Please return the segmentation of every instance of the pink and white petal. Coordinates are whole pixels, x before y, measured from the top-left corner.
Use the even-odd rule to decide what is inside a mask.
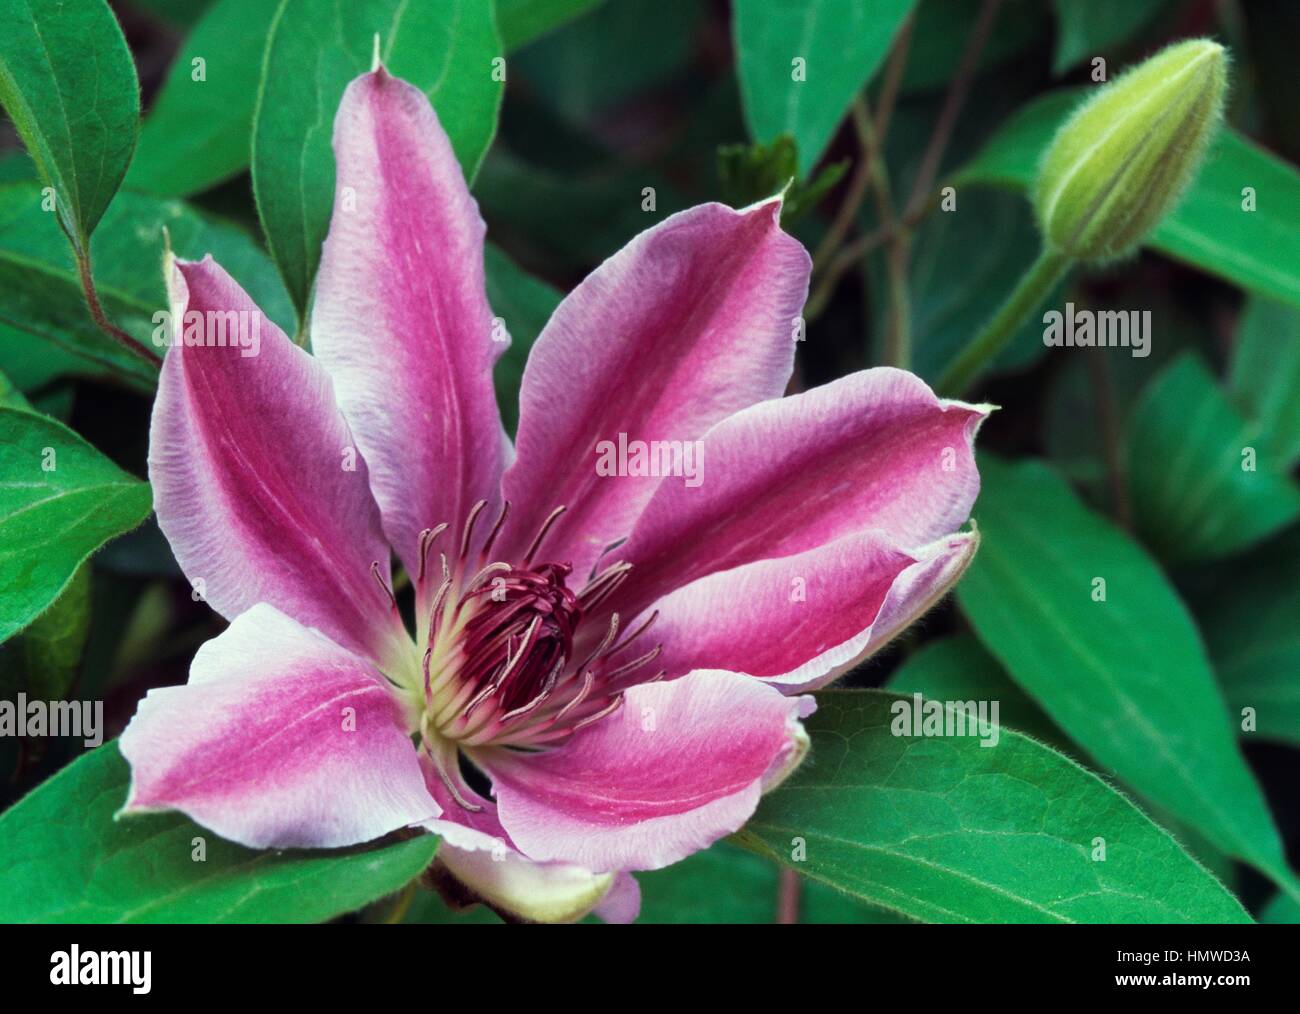
[[[616,873],[614,882],[606,896],[593,910],[595,915],[605,922],[612,924],[629,924],[635,922],[640,913],[641,903],[641,892],[638,882],[631,874],[624,872]]]
[[[366,841],[437,816],[440,809],[428,791],[408,731],[407,711],[390,686],[368,662],[269,606],[261,603],[241,614],[226,631],[201,647],[193,662],[188,685],[150,690],[120,739],[121,752],[131,766],[131,786],[123,814],[177,809],[222,837],[253,848],[340,847]]]
[[[980,485],[971,444],[989,408],[939,399],[922,380],[902,370],[882,368],[862,371],[801,394],[752,406],[719,423],[704,438],[702,480],[694,489],[677,480],[664,481],[640,518],[628,543],[614,555],[637,568],[608,606],[631,616],[671,590],[703,576],[751,562],[805,552],[851,533],[878,528],[897,546],[923,546],[956,530],[966,521]]]
[[[547,538],[547,558],[572,564],[581,579],[607,544],[626,535],[660,480],[652,476],[598,476],[598,445],[603,441],[692,441],[721,419],[756,402],[781,396],[792,372],[796,324],[807,292],[810,260],[802,245],[779,229],[780,201],[774,199],[738,211],[719,204],[705,204],[672,216],[638,236],[589,275],[559,306],[532,349],[523,379],[516,463],[507,471],[502,486],[514,514],[504,534],[503,551],[523,552],[546,516],[559,504],[568,507]]]
[[[639,892],[633,906],[627,885],[615,874],[595,874],[572,865],[560,863],[536,863],[520,854],[499,822],[495,804],[462,785],[458,789],[464,800],[480,809],[468,810],[452,796],[426,757],[421,756],[429,790],[442,807],[442,816],[424,823],[424,827],[442,838],[437,860],[473,899],[480,900],[507,917],[532,922],[573,922],[595,909],[599,914],[607,903],[612,917],[630,914],[633,920],[639,908]]]
[[[448,522],[453,543],[472,505],[481,498],[496,502],[503,463],[503,432],[492,383],[493,363],[506,344],[493,341],[493,321],[484,286],[484,225],[448,139],[424,93],[381,69],[355,79],[346,89],[335,120],[336,195],[332,219],[319,270],[311,326],[313,350],[333,375],[340,403],[370,468],[370,479],[390,541],[412,574],[418,569],[417,548],[420,530]]]
[[[753,812],[763,791],[777,782],[799,762],[809,742],[799,720],[816,708],[811,697],[793,699],[751,677],[729,672],[698,670],[674,681],[632,687],[621,711],[578,732],[565,745],[544,753],[525,754],[499,749],[475,752],[475,760],[491,775],[501,823],[522,853],[537,861],[563,861],[597,871],[655,870],[680,860],[740,828]]]
[[[420,751],[420,765],[425,777],[427,790],[439,805],[440,814],[422,825],[429,831],[439,835],[447,846],[454,846],[465,851],[501,852],[515,850],[497,817],[495,803],[479,795],[459,777],[457,788],[461,802],[452,793],[425,749]],[[455,763],[456,745],[448,741],[446,745],[451,761]],[[468,803],[477,809],[467,808],[461,801]]]
[[[619,884],[619,873],[596,874],[574,865],[562,863],[536,863],[510,848],[497,851],[466,850],[444,843],[439,849],[437,862],[467,889],[471,898],[485,903],[503,916],[528,922],[549,923],[573,923],[599,907]],[[640,904],[633,910],[623,886],[613,900],[611,911],[614,916],[635,916]]]
[[[745,672],[764,679],[789,693],[819,689],[864,660],[936,604],[950,590],[973,557],[979,541],[975,534],[954,534],[912,554],[899,549],[877,531],[846,536],[826,545],[788,557],[760,561],[704,577],[673,592],[654,606],[660,615],[651,629],[664,650],[654,665],[667,671],[668,679],[696,668],[718,668]]]
[[[254,343],[172,345],[164,361],[150,429],[149,469],[158,521],[183,571],[215,610],[232,620],[258,602],[267,602],[351,650],[385,661],[407,640],[400,620],[370,569],[378,561],[382,579],[388,581],[390,553],[370,491],[365,463],[334,400],[330,379],[321,365],[284,335],[210,256],[199,262],[173,261],[168,272],[172,308],[216,321],[223,314],[243,314]],[[193,339],[218,337],[206,328],[191,331]]]

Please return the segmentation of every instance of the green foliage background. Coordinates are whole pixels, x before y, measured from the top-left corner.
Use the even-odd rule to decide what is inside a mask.
[[[779,866],[801,873],[803,921],[1292,921],[1300,910],[1300,639],[1300,174],[1293,55],[1276,40],[1300,37],[1300,12],[1289,4],[1060,0],[379,0],[0,0],[0,362],[0,692],[105,702],[110,735],[120,731],[148,687],[183,681],[192,652],[222,625],[191,593],[153,521],[143,462],[156,366],[140,355],[164,300],[160,264],[164,241],[183,257],[213,253],[280,325],[301,338],[333,194],[330,118],[346,82],[368,66],[376,32],[388,67],[430,94],[489,224],[488,291],[516,340],[495,377],[510,429],[527,349],[563,292],[640,230],[700,200],[745,204],[788,186],[784,223],[818,258],[795,382],[805,388],[890,359],[935,382],[1035,259],[1039,241],[1024,193],[1054,129],[1095,83],[1097,57],[1111,74],[1173,39],[1210,34],[1233,52],[1229,121],[1188,193],[1135,259],[1101,273],[1072,272],[1050,299],[1099,310],[1150,308],[1156,327],[1149,359],[1114,350],[1046,349],[1032,318],[968,395],[1001,406],[981,432],[980,554],[953,599],[819,700],[810,759],[734,839],[642,880],[645,920],[759,922],[776,918]],[[206,865],[188,861],[199,829],[177,815],[115,825],[127,775],[116,747],[0,738],[0,921],[498,921],[490,912],[454,913],[412,882],[437,848],[431,837],[335,853],[255,853],[215,840]],[[914,692],[942,700],[998,699],[1004,728],[995,750],[972,739],[908,739],[889,735],[890,703]],[[50,447],[65,466],[43,475],[38,462]],[[93,276],[101,321],[82,293]],[[66,196],[50,215],[44,187]],[[950,185],[957,211],[938,205]],[[488,71],[504,56],[505,82]]]

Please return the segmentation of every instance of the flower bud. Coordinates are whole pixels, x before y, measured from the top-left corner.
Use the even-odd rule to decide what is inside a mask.
[[[1204,38],[1171,45],[1102,88],[1066,121],[1044,154],[1034,192],[1034,205],[1047,244],[1079,260],[1097,262],[1123,257],[1132,251],[1171,208],[1192,177],[1220,119],[1226,84],[1227,54],[1222,46]]]

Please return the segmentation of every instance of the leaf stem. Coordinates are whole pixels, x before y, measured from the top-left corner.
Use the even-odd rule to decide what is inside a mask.
[[[1014,290],[994,315],[951,364],[940,378],[936,387],[941,394],[951,397],[960,396],[974,380],[1007,345],[1017,330],[1044,301],[1074,261],[1068,254],[1045,246],[1037,259],[1022,277]]]
[[[100,302],[94,283],[88,255],[74,245],[74,254],[81,284],[89,312],[96,325],[106,334],[133,355],[152,365],[157,366],[161,365],[161,359],[154,353],[137,342],[127,333],[109,320]]]

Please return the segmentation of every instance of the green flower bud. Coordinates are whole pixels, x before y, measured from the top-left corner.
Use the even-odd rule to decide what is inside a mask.
[[[1044,155],[1034,192],[1034,202],[1041,229],[1048,245],[1084,262],[1106,261],[1129,255],[1171,208],[1193,176],[1220,119],[1226,84],[1227,53],[1219,43],[1199,38],[1171,45],[1100,89],[1065,122]]]

